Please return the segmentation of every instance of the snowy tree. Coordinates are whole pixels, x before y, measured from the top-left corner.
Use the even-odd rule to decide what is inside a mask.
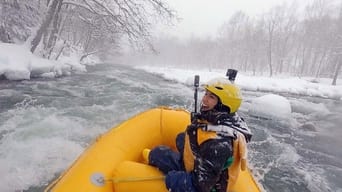
[[[7,43],[18,43],[23,42],[30,36],[32,32],[39,23],[41,15],[41,13],[44,13],[44,7],[40,5],[38,1],[34,0],[0,0],[0,41]]]
[[[74,0],[0,0],[0,41],[14,43],[27,41],[31,46],[31,51],[44,57],[54,59],[58,58],[65,48],[71,48],[82,49],[86,55],[93,53],[101,53],[115,50],[123,39],[128,39],[131,43],[141,47],[147,46],[151,48],[150,38],[151,36],[150,31],[153,25],[158,21],[162,21],[168,23],[172,23],[176,13],[162,0],[84,0],[82,1]]]
[[[334,72],[333,78],[332,85],[336,85],[337,78],[342,68],[342,3],[341,5],[338,19],[336,21],[336,29],[334,38],[335,40],[335,44],[333,48],[337,56],[337,60],[336,65]]]
[[[144,42],[140,45],[150,44],[150,29],[153,24],[153,19],[172,20],[175,14],[162,0],[106,0],[102,1],[92,0],[78,1],[74,0],[51,0],[49,4],[49,8],[45,18],[32,42],[31,52],[34,52],[41,42],[44,51],[48,50],[49,56],[55,44],[57,39],[64,40],[72,35],[72,40],[83,47],[88,52],[94,52],[94,49],[104,44],[104,42],[117,45],[121,37],[125,36],[133,43]],[[47,42],[42,38],[47,35]],[[101,50],[108,50],[103,45]],[[81,24],[72,25],[80,22]]]

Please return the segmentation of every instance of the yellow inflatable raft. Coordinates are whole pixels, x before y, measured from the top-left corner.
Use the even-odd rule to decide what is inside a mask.
[[[139,114],[113,128],[106,133],[96,139],[96,141],[86,150],[81,155],[73,164],[70,168],[65,171],[62,175],[48,186],[45,191],[62,192],[166,192],[167,190],[165,186],[162,173],[154,167],[144,164],[142,156],[142,149],[149,148],[162,144],[170,146],[175,149],[175,138],[177,134],[183,131],[190,122],[190,116],[188,112],[184,110],[177,110],[164,107],[158,107]],[[235,192],[259,192],[260,190],[249,170],[245,171],[241,171],[237,182],[230,191]]]

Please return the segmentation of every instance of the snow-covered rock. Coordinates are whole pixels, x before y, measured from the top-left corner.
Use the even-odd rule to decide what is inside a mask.
[[[282,120],[289,119],[291,116],[291,107],[290,103],[286,98],[279,95],[272,94],[268,94],[254,99],[249,107],[248,112],[250,114],[254,116],[270,119],[284,119]]]

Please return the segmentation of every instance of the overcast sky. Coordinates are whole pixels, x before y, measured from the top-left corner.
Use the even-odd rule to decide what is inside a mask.
[[[292,0],[166,0],[171,7],[175,9],[178,13],[179,17],[183,19],[180,22],[176,27],[168,28],[163,28],[162,32],[163,31],[168,34],[173,34],[180,37],[188,37],[193,34],[193,35],[203,37],[210,36],[214,36],[216,33],[218,28],[226,21],[235,13],[240,10],[244,12],[250,16],[257,16],[268,11],[271,8],[277,5],[281,5],[285,2],[291,5]],[[303,4],[308,4],[308,2],[312,2],[312,0],[297,0],[297,2]]]

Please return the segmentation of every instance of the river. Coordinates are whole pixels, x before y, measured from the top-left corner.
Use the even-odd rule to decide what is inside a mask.
[[[55,79],[46,79],[42,78],[25,81],[0,81],[0,177],[0,192],[28,191],[33,192],[42,190],[54,178],[70,165],[91,142],[100,134],[105,132],[115,125],[136,114],[150,108],[162,105],[185,108],[191,110],[193,106],[193,89],[186,85],[164,79],[160,76],[126,66],[105,64],[101,64],[93,66],[87,66],[87,73],[80,73]],[[249,145],[249,163],[254,175],[266,191],[313,192],[323,191],[342,192],[342,160],[342,132],[340,126],[342,122],[342,105],[341,101],[310,97],[302,97],[298,98],[292,95],[285,95],[291,103],[293,117],[291,121],[278,121],[270,119],[263,119],[249,114],[247,108],[253,99],[266,93],[243,91],[245,101],[240,113],[248,123],[254,134],[252,141]],[[326,111],[316,110],[322,108]]]

